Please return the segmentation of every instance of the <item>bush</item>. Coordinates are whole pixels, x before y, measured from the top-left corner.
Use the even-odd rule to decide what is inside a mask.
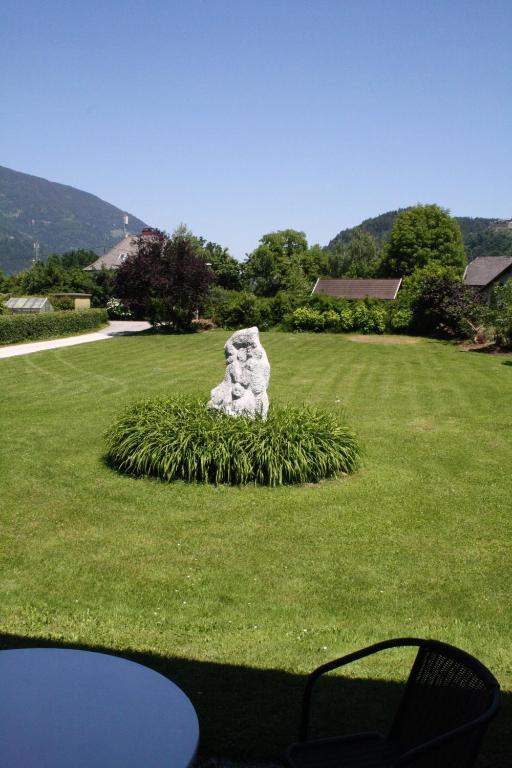
[[[506,284],[498,286],[494,289],[491,298],[492,318],[495,329],[496,339],[497,344],[506,347],[512,347],[512,280],[509,280]]]
[[[416,299],[412,307],[414,315],[413,322],[416,329],[421,333],[461,337],[473,336],[480,330],[488,315],[488,311],[484,305],[480,296],[471,288],[463,284],[460,278],[454,279],[447,277],[430,276],[424,280],[421,293]]]
[[[344,422],[339,413],[311,407],[271,407],[267,420],[228,416],[208,408],[202,400],[189,397],[178,397],[149,400],[134,404],[113,424],[107,434],[107,463],[122,472],[136,476],[154,476],[168,482],[179,481],[240,485],[250,483],[272,486],[295,483],[313,482],[351,472],[356,468],[360,452],[354,435]]]
[[[439,264],[432,263],[415,271],[403,280],[401,288],[390,309],[389,325],[395,331],[406,331],[417,333],[450,336],[472,336],[486,320],[487,312],[480,299],[473,290],[464,284],[461,277],[453,267],[444,267]]]
[[[347,305],[347,300],[326,294],[319,293],[321,294],[313,294],[309,296],[307,302],[302,302],[301,305],[305,304],[310,307],[318,310],[324,312],[330,309],[339,312],[340,308]]]
[[[335,310],[330,302],[326,305],[330,308],[323,311],[310,306],[296,308],[286,321],[287,328],[298,331],[359,331],[363,333],[385,333],[388,321],[388,310],[381,302],[368,300],[348,301],[338,301],[338,311]]]
[[[327,330],[338,331],[340,328],[340,316],[334,309],[330,309],[323,313],[324,321],[324,328]]]
[[[300,307],[295,309],[291,316],[290,324],[293,330],[298,331],[322,331],[325,327],[325,314],[315,309],[307,307]]]
[[[208,302],[205,313],[210,315],[215,324],[227,329],[235,329],[257,325],[260,318],[258,299],[254,294],[247,292],[228,291],[228,290],[216,288],[212,290],[212,294],[214,294]]]
[[[0,294],[0,315],[5,314],[11,314],[10,310],[5,306],[5,302],[10,298],[10,294]]]
[[[55,296],[49,295],[48,297],[51,304],[55,310],[60,311],[70,311],[74,310],[74,306],[75,304],[74,299],[68,296]]]
[[[105,309],[88,309],[71,312],[65,311],[48,312],[37,314],[13,314],[0,316],[0,344],[4,344],[70,335],[99,327],[107,322],[107,314]]]
[[[235,329],[257,325],[262,331],[280,325],[285,317],[290,314],[300,303],[289,293],[282,291],[273,297],[260,297],[251,292],[227,290],[216,285],[211,291],[208,300],[202,308],[203,316],[211,318],[216,325],[229,329]]]
[[[347,303],[346,305],[342,306],[339,312],[339,330],[347,332],[353,330],[353,311]]]
[[[367,305],[361,300],[355,300],[352,305],[352,326],[353,330],[357,330],[364,333],[371,332],[367,329],[371,324],[369,320],[369,315]]]
[[[397,332],[409,331],[413,321],[413,313],[410,307],[397,305],[392,307],[390,313],[389,322],[391,330]]]
[[[192,324],[195,330],[203,332],[211,330],[217,327],[211,319],[205,318],[200,318],[192,320]]]
[[[281,325],[285,329],[295,331],[319,331],[344,332],[358,330],[364,333],[384,333],[388,323],[389,308],[383,301],[368,299],[356,301],[342,299],[322,294],[310,296],[300,301],[289,292],[282,291],[273,297],[259,297],[250,292],[229,291],[215,286],[204,308],[204,315],[212,318],[216,325],[229,329],[236,329],[255,325],[264,330]]]
[[[218,287],[214,287],[209,298],[204,307],[203,314],[210,317],[216,325],[229,329],[237,329],[256,325],[262,330],[266,330],[277,325],[281,322],[284,315],[291,308],[286,294],[278,294],[275,298],[259,297],[250,292],[226,290]]]
[[[367,333],[383,334],[386,330],[388,323],[388,316],[389,314],[385,306],[379,303],[373,303],[368,308]]]
[[[252,324],[258,326],[260,330],[267,330],[274,326],[276,323],[274,319],[274,299],[267,297],[263,298],[259,297],[257,300],[257,304],[256,308],[257,312],[257,322]],[[249,328],[250,326],[244,326]]]
[[[116,320],[123,320],[130,319],[132,316],[131,312],[127,309],[119,299],[112,297],[106,302],[106,308],[108,315],[109,319]]]
[[[286,316],[290,314],[295,308],[302,303],[295,297],[284,291],[280,291],[276,296],[271,299],[272,317],[274,326],[282,323]]]

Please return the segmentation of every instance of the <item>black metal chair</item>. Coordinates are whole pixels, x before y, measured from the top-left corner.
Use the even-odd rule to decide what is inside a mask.
[[[439,641],[410,638],[401,638],[381,642],[320,666],[309,676],[304,695],[299,740],[286,751],[285,759],[290,768],[393,768],[397,766],[413,766],[417,768],[468,768],[474,764],[480,744],[489,723],[498,710],[500,699],[499,684],[490,671],[476,659],[464,651]],[[396,647],[418,647],[417,653],[400,702],[388,734],[367,733],[317,740],[308,740],[312,690],[317,679],[325,673],[383,650]]]

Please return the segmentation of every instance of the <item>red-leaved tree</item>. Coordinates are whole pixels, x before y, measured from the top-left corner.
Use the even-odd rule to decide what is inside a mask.
[[[130,310],[135,317],[148,319],[152,322],[171,326],[176,332],[190,329],[195,311],[203,306],[215,275],[207,264],[198,241],[185,227],[179,227],[171,237],[167,238],[164,233],[155,230],[152,235],[138,238],[136,253],[128,257],[120,267],[116,275],[115,293]]]

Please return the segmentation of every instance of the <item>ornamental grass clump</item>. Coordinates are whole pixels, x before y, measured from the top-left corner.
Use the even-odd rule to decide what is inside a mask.
[[[217,484],[243,485],[249,483],[271,486],[311,482],[350,473],[356,468],[360,452],[356,438],[339,413],[316,407],[272,406],[266,420],[227,416],[215,410],[208,409],[202,400],[189,397],[168,397],[139,402],[131,406],[116,421],[108,431],[106,459],[109,465],[124,473],[136,476],[153,476],[168,482],[176,480]]]

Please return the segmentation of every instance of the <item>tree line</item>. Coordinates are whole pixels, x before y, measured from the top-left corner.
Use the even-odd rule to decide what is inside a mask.
[[[154,229],[153,237],[138,237],[136,252],[125,260],[117,271],[84,272],[83,267],[97,258],[91,251],[75,251],[40,262],[10,278],[0,279],[0,291],[33,295],[54,292],[84,292],[92,294],[94,306],[109,306],[112,316],[145,318],[156,324],[178,330],[190,329],[198,312],[228,327],[257,324],[267,327],[284,323],[298,330],[302,321],[307,329],[333,326],[338,322],[332,314],[330,321],[303,312],[291,317],[300,308],[321,312],[310,293],[318,277],[346,278],[401,277],[405,280],[398,297],[384,317],[382,310],[345,308],[340,317],[367,317],[361,327],[375,327],[401,331],[462,333],[481,326],[484,313],[482,302],[462,281],[466,259],[460,227],[448,211],[436,205],[419,205],[400,212],[396,217],[388,240],[381,247],[371,233],[356,228],[348,241],[337,242],[328,248],[309,244],[304,232],[288,229],[264,234],[255,249],[240,263],[225,247],[195,235],[182,225],[170,236]],[[339,305],[323,308],[334,313],[342,310]]]

